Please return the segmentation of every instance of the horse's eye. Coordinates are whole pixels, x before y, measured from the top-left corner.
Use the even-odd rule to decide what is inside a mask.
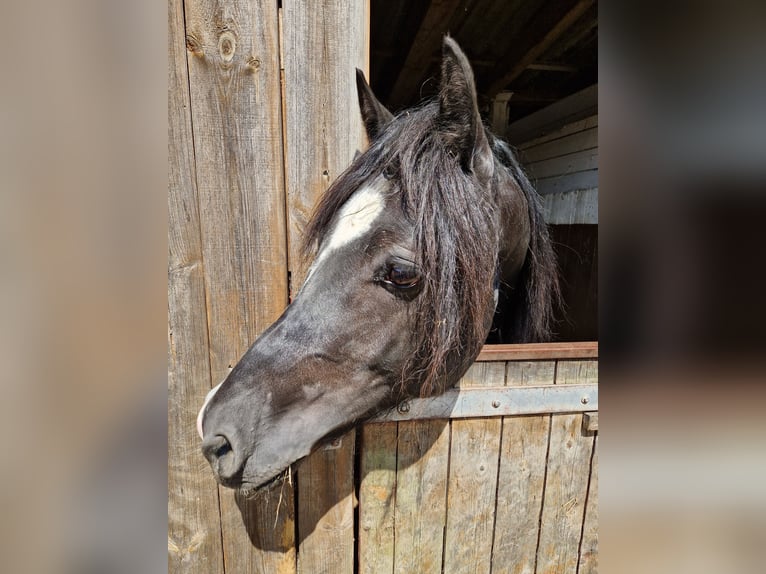
[[[416,269],[413,267],[408,267],[400,265],[394,265],[389,268],[385,281],[394,286],[401,289],[405,289],[413,287],[417,285],[419,280],[419,276]]]

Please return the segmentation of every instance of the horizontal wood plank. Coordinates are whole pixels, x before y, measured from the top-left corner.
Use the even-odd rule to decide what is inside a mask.
[[[520,150],[525,150],[550,141],[557,139],[598,126],[598,115],[592,115],[588,117],[577,121],[571,122],[559,128],[552,130],[545,134],[515,146]]]
[[[542,201],[545,221],[549,225],[598,225],[598,188],[593,188],[568,192],[547,194],[543,196]]]
[[[585,150],[577,151],[572,153],[531,163],[526,165],[525,169],[531,179],[538,180],[545,178],[559,176],[598,168],[598,147]]]
[[[475,361],[510,361],[533,360],[574,359],[598,358],[598,342],[594,341],[588,342],[545,343],[510,344],[506,345],[485,345]]]
[[[520,158],[525,165],[543,160],[598,147],[598,128],[591,128],[567,136],[549,141],[536,146],[525,149],[520,154]]]
[[[539,194],[544,197],[551,194],[558,193],[569,193],[589,189],[598,188],[599,169],[593,169],[559,176],[546,178],[533,181],[534,186]]]

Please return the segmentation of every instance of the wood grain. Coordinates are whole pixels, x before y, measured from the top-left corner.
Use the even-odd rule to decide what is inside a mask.
[[[447,519],[445,536],[444,573],[478,573],[490,571],[499,454],[502,428],[500,418],[456,420],[452,424],[450,452],[450,472],[448,486]],[[501,362],[474,364],[459,383],[460,386],[503,386],[505,381],[505,364]]]
[[[368,70],[369,48],[369,0],[352,0],[311,2],[284,0],[282,4],[283,53],[284,57],[285,141],[289,260],[293,295],[297,292],[307,272],[300,258],[300,244],[304,229],[320,196],[353,159],[354,153],[365,145],[364,134],[356,96],[355,68]],[[299,572],[352,573],[354,568],[354,528],[353,511],[354,473],[352,438],[345,438],[341,450],[316,451],[298,471],[299,510]]]
[[[539,360],[550,360],[570,358],[574,359],[598,357],[598,341],[591,342],[557,343],[538,343],[520,344],[488,345],[483,348],[476,360],[477,362],[492,361],[516,361]]]
[[[590,467],[590,460],[594,437],[584,435],[582,431],[582,414],[567,415],[552,415],[544,499],[541,517],[540,536],[537,557],[537,572],[554,573],[575,573],[579,557],[579,551]],[[597,376],[596,361],[559,361],[557,365],[556,384],[583,383],[595,382]]]
[[[587,503],[586,505],[582,539],[580,548],[579,565],[578,574],[597,574],[598,570],[598,436],[594,437],[593,452]]]
[[[395,518],[395,552],[394,573],[399,574],[408,574],[416,572],[424,574],[437,574],[441,572],[446,511],[446,499],[449,457],[450,432],[448,420],[436,421],[399,422],[397,465],[397,484]]]
[[[525,149],[519,154],[521,159],[525,165],[543,160],[598,147],[598,128],[594,127],[578,132],[531,147]]]
[[[546,134],[517,145],[518,150],[525,150],[550,141],[564,137],[571,134],[593,128],[598,126],[598,115],[593,115],[577,121],[571,122]]]
[[[221,381],[255,339],[284,309],[287,299],[286,237],[283,175],[277,6],[274,2],[237,0],[223,4],[210,0],[186,0],[186,39],[199,201],[210,346],[211,385]],[[291,496],[283,497],[282,520],[275,525],[272,509],[278,507],[278,492],[266,501],[248,501],[238,506],[232,490],[220,489],[221,513],[225,567],[228,572],[294,571],[294,526],[289,518],[293,513]]]
[[[355,504],[354,471],[355,430],[343,435],[339,448],[332,450],[319,449],[303,462],[299,471],[298,506],[299,545],[298,572],[304,574],[333,574],[354,573],[354,508]]]
[[[169,178],[168,201],[168,461],[168,573],[218,574],[223,572],[218,495],[215,481],[201,452],[195,426],[196,412],[210,387],[210,371],[207,341],[207,322],[197,195],[184,35],[183,4],[180,0],[170,0],[168,25],[169,57],[168,78]]]
[[[392,573],[394,568],[394,525],[396,486],[397,444],[397,423],[366,424],[361,430],[362,441],[360,455],[358,540],[358,571],[363,574]]]
[[[542,503],[550,425],[550,415],[535,416],[504,417],[501,447],[494,544],[492,552],[492,573],[534,574],[539,527],[539,521]],[[523,386],[554,385],[555,361],[507,362],[507,384]]]

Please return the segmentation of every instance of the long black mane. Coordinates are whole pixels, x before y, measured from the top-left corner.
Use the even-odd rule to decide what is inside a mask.
[[[430,102],[401,113],[331,186],[324,195],[307,227],[303,245],[304,256],[310,257],[324,240],[334,215],[356,190],[372,178],[382,175],[388,179],[414,229],[416,249],[423,285],[414,310],[414,337],[417,350],[405,364],[402,380],[404,387],[416,384],[422,397],[441,392],[445,381],[461,375],[467,366],[465,356],[472,361],[486,340],[493,317],[486,311],[493,308],[493,287],[498,269],[498,252],[503,223],[497,215],[496,195],[497,173],[490,182],[479,182],[474,174],[464,170],[455,154],[446,146],[438,128],[438,102]],[[509,170],[514,181],[525,195],[529,209],[531,236],[529,250],[514,297],[519,309],[514,314],[508,342],[544,341],[550,336],[551,302],[557,292],[555,262],[537,195],[507,146],[488,133],[498,168]]]

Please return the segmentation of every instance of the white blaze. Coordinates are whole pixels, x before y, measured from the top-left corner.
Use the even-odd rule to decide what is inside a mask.
[[[207,405],[224,382],[221,382],[215,387],[209,391],[206,395],[203,405],[200,410],[197,417],[196,422],[198,433],[201,439],[204,439],[202,427],[202,423],[205,409]]]
[[[362,188],[352,195],[339,211],[333,231],[325,241],[321,251],[308,272],[306,282],[314,271],[330,253],[360,237],[370,230],[373,224],[385,207],[385,197],[383,191],[383,178],[370,185]]]

